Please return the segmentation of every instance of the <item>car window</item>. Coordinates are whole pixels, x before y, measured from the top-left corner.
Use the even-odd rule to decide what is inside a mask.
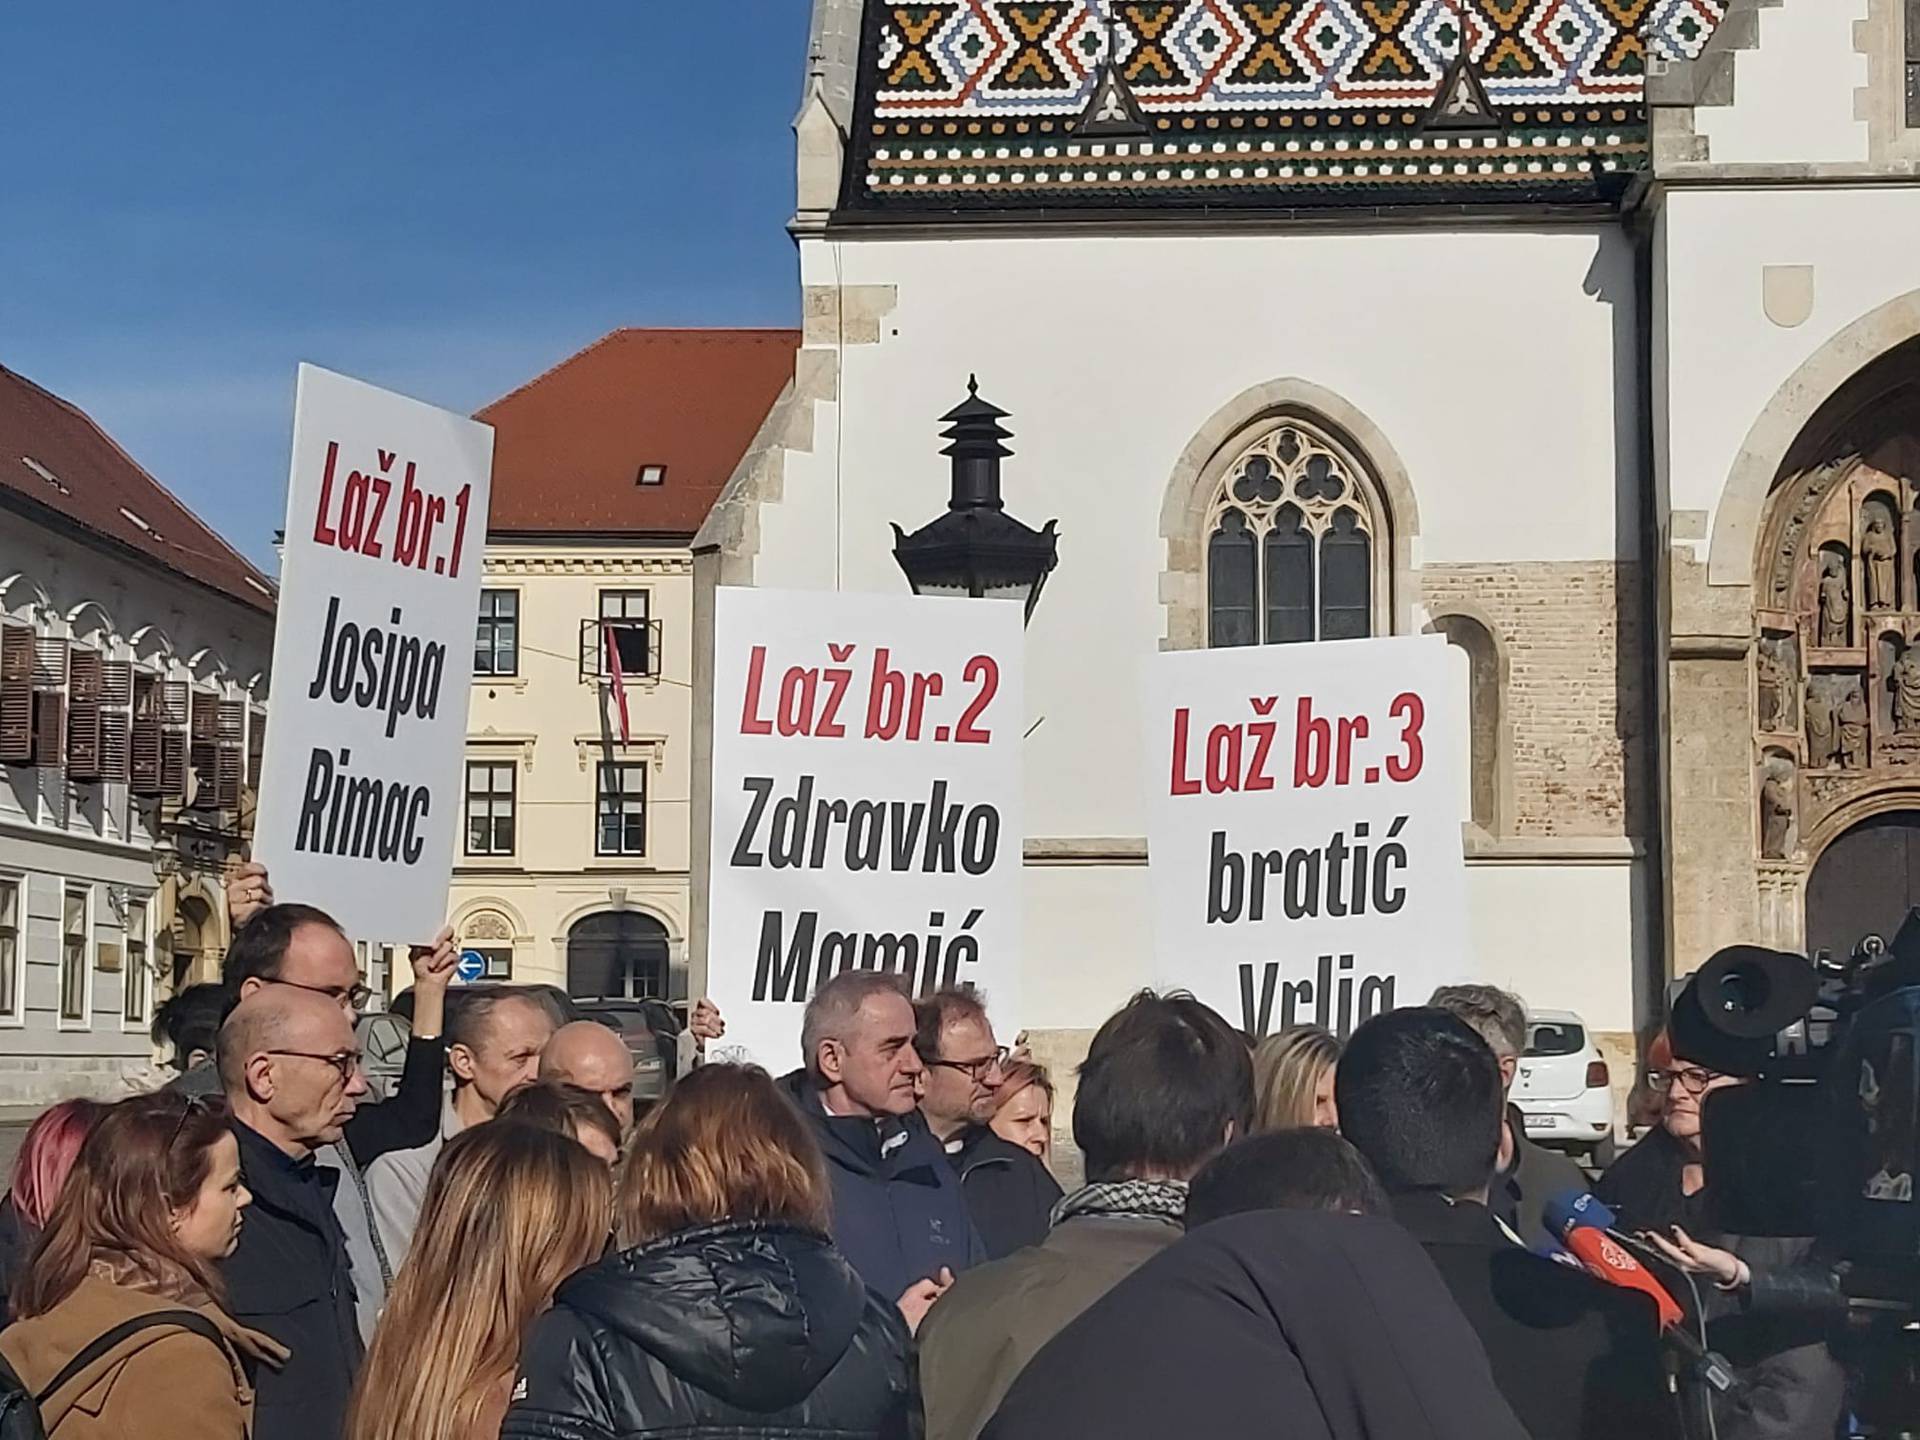
[[[1528,1057],[1547,1058],[1578,1054],[1586,1049],[1586,1039],[1582,1025],[1569,1022],[1538,1022],[1530,1026],[1526,1053]]]
[[[372,1063],[383,1064],[403,1060],[411,1029],[403,1019],[390,1015],[379,1015],[368,1018],[362,1045],[367,1060]]]

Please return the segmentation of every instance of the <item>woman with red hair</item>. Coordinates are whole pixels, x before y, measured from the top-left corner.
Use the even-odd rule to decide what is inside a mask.
[[[28,1129],[15,1161],[9,1189],[0,1206],[0,1323],[4,1323],[11,1291],[65,1184],[86,1137],[108,1107],[92,1100],[74,1099],[57,1103],[39,1115]]]
[[[250,1196],[241,1178],[238,1150],[222,1102],[164,1092],[123,1101],[109,1108],[88,1135],[12,1300],[17,1322],[0,1334],[0,1353],[36,1400],[49,1440],[244,1440],[252,1429],[252,1366],[282,1363],[288,1353],[272,1340],[241,1327],[222,1307],[221,1261],[232,1253]]]

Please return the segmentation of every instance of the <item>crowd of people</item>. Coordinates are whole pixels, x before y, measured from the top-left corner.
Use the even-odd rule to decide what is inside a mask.
[[[983,996],[959,990],[914,996],[890,973],[849,970],[810,997],[791,1075],[726,1064],[698,1065],[652,1105],[635,1102],[632,1058],[613,1029],[565,1018],[537,988],[449,986],[456,963],[449,931],[413,954],[412,1037],[397,1091],[371,1099],[352,1022],[368,998],[348,940],[321,910],[275,900],[263,871],[246,866],[229,886],[238,926],[220,985],[183,991],[162,1021],[180,1076],[154,1095],[54,1105],[28,1131],[0,1215],[0,1273],[11,1323],[0,1331],[0,1408],[29,1399],[52,1440],[612,1440],[651,1435],[1038,1439],[1046,1436],[1524,1437],[1547,1440],[1832,1436],[1845,1384],[1817,1326],[1759,1314],[1753,1296],[1805,1250],[1722,1232],[1700,1154],[1702,1098],[1734,1081],[1666,1048],[1649,1071],[1653,1128],[1598,1181],[1598,1194],[1671,1276],[1737,1380],[1717,1389],[1660,1332],[1654,1301],[1582,1270],[1547,1228],[1552,1207],[1590,1188],[1574,1162],[1532,1143],[1506,1097],[1528,1037],[1524,1005],[1491,986],[1453,986],[1337,1037],[1305,1026],[1254,1044],[1193,996],[1142,992],[1101,1025],[1076,1076],[1069,1126],[1086,1178],[1066,1191],[1052,1172],[1054,1080],[996,1033]],[[702,1001],[690,1029],[710,1041],[725,1023]]]

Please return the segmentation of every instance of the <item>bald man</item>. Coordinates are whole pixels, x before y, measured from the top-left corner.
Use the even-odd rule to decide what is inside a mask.
[[[259,990],[241,1001],[220,1029],[216,1057],[239,1149],[243,1181],[253,1195],[237,1248],[224,1263],[228,1309],[237,1319],[285,1344],[293,1355],[279,1371],[262,1368],[257,1377],[256,1433],[282,1440],[333,1440],[341,1433],[362,1350],[346,1241],[333,1207],[340,1172],[315,1165],[314,1152],[338,1141],[368,1088],[352,1023],[335,999],[284,984]]]
[[[634,1120],[635,1065],[631,1053],[617,1032],[597,1021],[585,1020],[570,1023],[555,1031],[541,1058],[539,1078],[562,1082],[596,1094],[616,1118],[623,1138],[631,1133]]]

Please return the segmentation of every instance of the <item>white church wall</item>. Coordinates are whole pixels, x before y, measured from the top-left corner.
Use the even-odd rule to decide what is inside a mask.
[[[1855,91],[1867,83],[1868,57],[1855,47],[1854,25],[1867,17],[1868,0],[1787,0],[1783,6],[1759,11],[1759,48],[1734,52],[1734,101],[1727,107],[1702,107],[1695,112],[1695,131],[1708,140],[1708,158],[1716,165],[1758,164],[1865,163],[1868,159],[1868,122],[1855,118]]]
[[[1061,560],[1029,628],[1028,836],[1092,849],[1145,834],[1133,677],[1167,630],[1161,513],[1172,471],[1199,429],[1237,395],[1291,376],[1333,392],[1372,422],[1403,463],[1420,512],[1412,566],[1609,565],[1638,557],[1636,368],[1632,244],[1616,227],[1352,233],[802,241],[802,284],[897,287],[877,342],[843,347],[837,401],[814,407],[811,448],[786,454],[778,500],[759,508],[755,584],[902,592],[888,521],[914,529],[945,507],[948,479],[937,423],[977,373],[983,396],[1011,412],[1005,492],[1010,511],[1032,524],[1059,519]],[[1596,1028],[1628,1030],[1632,1015],[1631,955],[1646,949],[1635,859],[1623,837],[1579,863],[1559,864],[1549,844],[1534,858],[1471,866],[1472,906],[1491,974],[1520,985],[1535,1005],[1585,1007]],[[1087,1028],[1145,980],[1150,927],[1139,860],[1030,864],[1027,1003],[1022,1025]],[[1518,893],[1550,893],[1584,921],[1561,927],[1551,906],[1530,926],[1513,908]],[[1558,940],[1549,950],[1533,932],[1550,919]]]
[[[1743,499],[1725,488],[1753,429],[1787,382],[1841,333],[1880,307],[1920,287],[1920,254],[1912,240],[1920,231],[1920,188],[1826,185],[1815,188],[1677,189],[1667,194],[1655,247],[1655,354],[1661,358],[1655,407],[1664,484],[1673,510],[1708,512],[1694,558],[1711,561],[1715,582],[1746,583],[1751,574],[1755,528],[1768,474]],[[1715,512],[1725,499],[1738,512],[1724,518]]]

